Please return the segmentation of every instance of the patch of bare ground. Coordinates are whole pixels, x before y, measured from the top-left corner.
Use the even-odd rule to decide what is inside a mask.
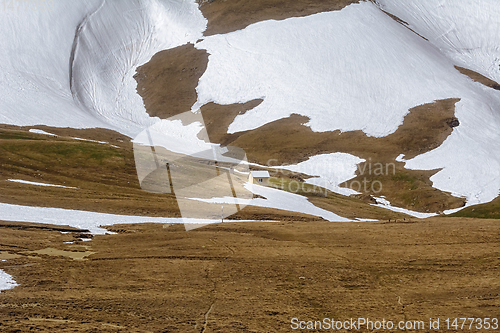
[[[353,3],[357,3],[360,1],[348,0],[299,0],[295,1],[277,0],[197,0],[201,11],[208,21],[208,25],[204,35],[206,36],[226,33],[242,29],[254,23],[266,20],[281,20],[292,17],[301,17],[323,12],[339,10]]]
[[[134,77],[137,82],[137,91],[143,99],[147,111],[150,116],[155,116],[165,119],[186,111],[190,110],[197,98],[196,89],[199,79],[205,71],[208,63],[208,54],[203,50],[195,49],[191,43],[171,49],[162,51],[153,56],[149,62],[137,68],[137,72]]]
[[[488,87],[492,88],[496,90],[500,90],[500,84],[486,77],[481,74],[466,68],[455,66],[456,69],[462,74],[467,76],[476,82],[478,82]]]
[[[0,261],[0,268],[13,276],[20,286],[0,293],[0,331],[5,332],[90,332],[289,332],[292,318],[307,320],[366,318],[398,322],[402,320],[424,321],[427,332],[429,318],[441,318],[441,332],[453,332],[443,327],[444,319],[457,317],[500,318],[500,293],[498,245],[500,241],[499,221],[456,218],[434,218],[425,220],[367,223],[288,222],[284,223],[226,223],[207,226],[187,233],[180,225],[147,224],[114,226],[108,229],[120,234],[95,236],[93,241],[82,244],[63,244],[76,239],[75,235],[46,229],[1,227],[0,252],[12,254],[7,261]],[[62,251],[84,251],[96,252],[81,261],[62,256],[28,253],[46,248],[47,244]]]
[[[241,115],[250,110],[258,106],[263,100],[261,99],[256,99],[245,103],[240,104],[220,105],[212,102],[204,105],[200,109],[202,113],[209,138],[211,142],[219,143],[225,146],[230,144],[239,137],[240,133],[228,134],[227,130],[229,126],[234,120],[236,116]]]
[[[358,166],[357,177],[344,185],[363,193],[365,198],[370,199],[370,195],[384,196],[395,205],[419,211],[428,211],[435,212],[463,206],[466,201],[462,198],[457,198],[448,193],[434,189],[429,178],[439,170],[428,171],[406,170],[403,162],[397,162],[396,158],[403,153],[406,160],[439,147],[453,130],[453,126],[458,126],[459,122],[454,115],[454,107],[458,99],[447,99],[412,108],[406,116],[403,123],[394,133],[382,138],[369,137],[361,131],[342,132],[338,131],[318,133],[303,125],[310,120],[305,116],[295,115],[269,123],[254,130],[223,135],[228,129],[224,126],[231,121],[216,122],[218,126],[207,126],[208,133],[212,140],[221,144],[238,146],[246,151],[250,161],[265,165],[295,164],[306,160],[311,156],[336,152],[348,153],[367,160]],[[222,114],[231,120],[240,112],[227,112],[228,106],[220,107],[219,112],[216,105],[212,104],[201,108],[207,125]]]

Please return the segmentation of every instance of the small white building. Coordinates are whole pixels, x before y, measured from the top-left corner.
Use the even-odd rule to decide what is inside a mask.
[[[260,185],[268,185],[269,183],[269,181],[270,175],[268,171],[251,171],[249,175],[248,181],[251,183],[257,184]]]

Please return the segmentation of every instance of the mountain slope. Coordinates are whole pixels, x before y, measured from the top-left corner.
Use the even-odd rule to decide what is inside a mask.
[[[431,0],[421,0],[408,4],[390,0],[370,2],[304,0],[291,3],[235,0],[231,1],[204,1],[144,0],[108,1],[86,0],[74,5],[59,3],[48,11],[2,12],[0,25],[3,36],[0,54],[0,83],[5,93],[0,103],[0,123],[19,125],[46,125],[77,128],[100,127],[111,129],[132,137],[159,120],[184,111],[201,109],[214,142],[239,145],[248,150],[252,160],[265,166],[275,159],[293,169],[303,162],[317,163],[316,169],[324,168],[321,154],[341,152],[366,161],[358,165],[357,182],[368,161],[384,164],[394,163],[403,176],[384,180],[384,195],[396,204],[407,207],[413,203],[411,191],[420,186],[432,194],[418,206],[419,211],[436,211],[461,206],[465,197],[467,205],[492,201],[500,192],[500,91],[493,89],[498,82],[496,30],[499,14],[492,0],[482,0],[476,3],[443,1],[437,7]],[[436,130],[407,132],[416,139],[400,137],[398,131],[414,110],[457,99],[453,113],[435,114],[436,122],[428,126],[424,116],[411,127]],[[457,68],[475,72],[492,80],[486,86],[462,74]],[[441,127],[448,118],[453,118],[454,128]],[[319,171],[307,175],[326,179]],[[331,180],[331,188],[338,189],[341,184]],[[343,168],[352,168],[350,161]]]
[[[499,115],[491,111],[500,105],[499,95],[495,91],[474,83],[456,70],[455,65],[448,55],[399,20],[395,20],[370,2],[350,6],[339,11],[277,21],[260,22],[235,32],[207,37],[195,45],[198,54],[190,47],[190,56],[207,68],[194,91],[191,84],[184,92],[192,98],[196,95],[198,100],[193,109],[201,106],[212,141],[244,147],[255,162],[266,165],[269,160],[277,159],[279,163],[295,164],[317,154],[339,151],[348,152],[366,159],[377,160],[378,152],[366,153],[362,156],[354,152],[373,148],[373,140],[362,143],[353,135],[350,149],[342,148],[322,134],[338,130],[346,136],[361,130],[369,136],[385,137],[396,131],[411,108],[441,99],[459,98],[455,115],[459,124],[443,144],[431,145],[422,137],[413,139],[413,144],[420,152],[399,161],[405,163],[406,173],[421,170],[429,173],[427,183],[443,192],[452,192],[459,202],[465,196],[468,204],[493,200],[499,193],[497,129],[500,125]],[[139,73],[149,70],[149,74],[164,81],[160,83],[168,92],[172,86],[186,86],[186,82],[173,81],[174,75],[161,63],[174,63],[181,57],[169,50],[157,55],[148,65],[140,68]],[[168,116],[170,110],[167,95],[160,91],[153,98],[148,92],[159,87],[150,80],[139,80],[139,90],[150,114]],[[455,206],[438,204],[442,200],[432,196],[420,206],[421,210],[441,211]],[[409,206],[413,200],[402,199],[412,194],[393,193],[394,186],[388,185],[386,190],[395,194],[391,200],[400,205]],[[394,149],[395,156],[406,153],[402,142],[401,148],[382,147],[378,149]],[[321,145],[315,137],[325,137]],[[423,122],[415,126],[428,127]],[[267,15],[264,8],[261,15]],[[301,118],[292,114],[306,116]]]

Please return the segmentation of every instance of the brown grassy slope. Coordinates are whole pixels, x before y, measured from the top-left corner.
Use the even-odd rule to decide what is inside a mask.
[[[147,193],[140,189],[136,173],[132,148],[130,139],[113,131],[101,129],[82,130],[50,128],[43,126],[36,127],[61,136],[55,137],[27,132],[28,128],[22,128],[1,125],[0,130],[0,201],[5,203],[86,210],[107,213],[160,216],[179,216],[178,210],[174,206],[174,198],[169,195],[158,195]],[[78,189],[69,189],[37,186],[10,182],[6,179],[16,179],[74,187]],[[71,139],[71,136],[109,142],[119,148],[104,144]]]
[[[261,21],[273,19],[280,20],[292,17],[300,17],[322,12],[339,10],[353,3],[359,2],[359,0],[297,0],[293,1],[283,0],[198,0],[202,13],[208,20],[208,25],[204,35],[206,36],[226,33],[242,29],[251,24]]]
[[[459,217],[482,218],[496,219],[500,219],[500,196],[488,203],[471,206],[464,209],[452,215],[452,216]]]
[[[20,256],[0,263],[0,267],[13,276],[20,286],[0,293],[0,331],[9,332],[200,332],[206,323],[205,332],[290,332],[290,319],[296,317],[308,320],[321,320],[325,317],[346,320],[359,317],[391,321],[442,319],[459,317],[500,318],[500,291],[498,246],[500,233],[498,221],[447,218],[399,223],[233,223],[213,225],[185,233],[181,226],[163,227],[157,224],[125,225],[108,228],[120,234],[97,236],[90,242],[67,244],[62,242],[74,240],[76,235],[47,230],[5,228],[0,225],[0,253]],[[85,261],[76,261],[69,258],[25,253],[47,247],[70,251],[96,251]],[[441,328],[440,332],[457,332]]]
[[[295,115],[272,122],[254,130],[225,135],[227,128],[222,126],[229,122],[207,125],[207,129],[211,140],[227,145],[242,147],[247,153],[249,160],[264,165],[294,164],[301,162],[314,155],[336,152],[349,153],[367,160],[358,166],[358,178],[345,185],[358,190],[358,183],[367,180],[371,184],[378,181],[382,182],[382,190],[378,192],[379,186],[368,186],[368,191],[362,190],[365,194],[385,195],[393,204],[419,211],[440,211],[463,206],[464,199],[454,197],[447,193],[432,188],[432,183],[429,179],[436,171],[417,171],[404,169],[404,163],[396,162],[396,157],[402,153],[408,159],[436,148],[451,134],[452,130],[449,124],[454,120],[454,106],[458,99],[448,99],[412,108],[396,132],[388,136],[380,138],[369,137],[361,131],[342,132],[338,131],[317,133],[302,124],[307,123],[309,119],[303,116]],[[222,110],[218,111],[214,104],[202,108],[206,123],[211,124],[211,119],[227,112]],[[227,116],[232,120],[236,114],[232,113]]]
[[[174,196],[170,194],[162,194],[148,193],[141,189],[138,182],[130,139],[118,133],[109,130],[97,129],[82,130],[53,128],[45,126],[35,126],[50,133],[59,134],[59,137],[28,133],[29,127],[21,127],[0,125],[0,202],[13,204],[83,210],[117,214],[180,217],[180,213]],[[339,209],[349,217],[384,219],[404,218],[404,215],[369,206],[359,200],[337,196],[330,199],[333,209]],[[310,215],[283,211],[274,209],[247,206],[239,213],[230,218],[237,219],[256,219],[316,221],[321,219]],[[6,179],[16,179],[74,187],[78,189],[46,187],[11,182]],[[119,148],[104,144],[71,139],[71,136],[109,142]]]
[[[256,99],[242,104],[220,105],[212,102],[201,107],[201,111],[204,119],[207,132],[211,141],[224,145],[228,145],[239,137],[240,133],[228,134],[227,129],[237,116],[243,114],[247,111],[256,107],[263,101],[260,99]]]
[[[351,131],[342,133],[338,130],[330,132],[313,132],[308,126],[302,125],[310,120],[306,116],[295,115],[266,124],[256,129],[228,135],[226,125],[229,121],[214,123],[211,119],[227,115],[229,119],[234,118],[235,114],[228,113],[225,106],[216,108],[214,104],[209,104],[201,109],[207,125],[207,130],[212,141],[228,145],[238,146],[246,150],[250,160],[266,165],[268,160],[275,159],[274,164],[295,164],[306,160],[310,157],[319,154],[334,152],[345,152],[368,159],[376,160],[380,155],[387,160],[393,160],[400,154],[404,154],[407,159],[411,158],[436,148],[451,134],[452,129],[449,125],[454,119],[454,107],[458,99],[447,99],[412,108],[405,117],[403,123],[394,133],[382,138],[369,137],[362,131]]]
[[[199,79],[205,71],[208,63],[208,54],[203,50],[196,50],[192,44],[188,44],[171,49],[162,51],[158,53],[147,63],[137,68],[137,72],[134,77],[137,82],[137,91],[142,98],[149,115],[158,117],[165,119],[186,111],[190,110],[197,98],[195,90]]]

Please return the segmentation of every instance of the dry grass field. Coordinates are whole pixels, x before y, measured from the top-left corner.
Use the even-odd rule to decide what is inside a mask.
[[[457,317],[500,318],[499,241],[500,221],[458,218],[432,218],[434,219],[391,222],[347,223],[310,222],[228,223],[213,225],[187,232],[179,225],[146,224],[113,226],[107,229],[119,234],[96,236],[89,242],[79,241],[81,232],[67,228],[65,235],[47,225],[0,223],[0,260],[0,267],[13,276],[20,286],[0,293],[0,332],[291,332],[291,318],[306,320],[369,318],[373,320],[424,321],[427,325],[430,318],[441,318],[441,332],[454,331],[445,329],[443,319]],[[52,247],[52,255],[31,252]],[[84,260],[73,260],[79,252]],[[72,245],[62,242],[75,241]]]

